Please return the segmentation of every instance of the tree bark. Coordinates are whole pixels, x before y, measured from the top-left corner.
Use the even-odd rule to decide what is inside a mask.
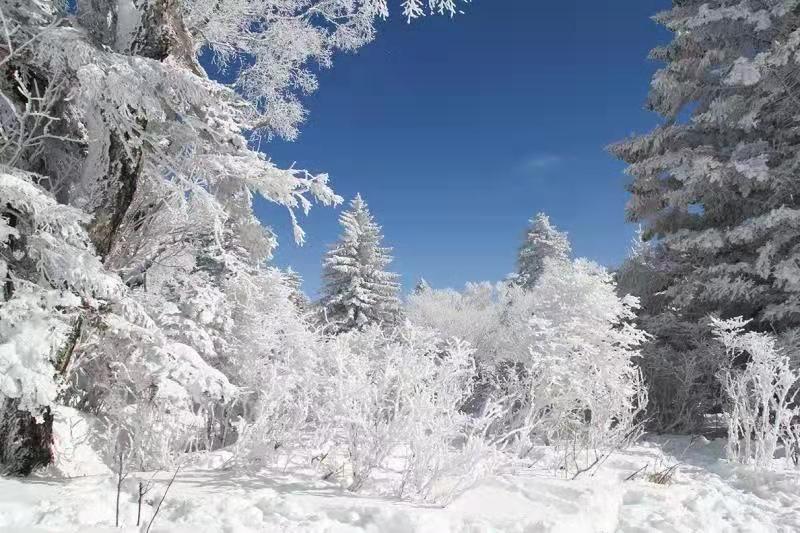
[[[2,403],[0,410],[0,466],[0,472],[9,475],[27,476],[37,468],[52,463],[52,437],[53,417],[49,408],[45,409],[42,415],[42,422],[37,421],[30,413],[19,409],[19,399],[6,398]]]

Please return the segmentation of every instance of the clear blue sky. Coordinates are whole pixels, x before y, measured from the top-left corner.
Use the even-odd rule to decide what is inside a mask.
[[[658,65],[646,58],[650,48],[668,41],[669,33],[649,19],[653,14],[668,7],[668,0],[560,0],[554,3],[535,0],[476,0],[454,19],[430,17],[407,26],[400,16],[382,24],[376,41],[354,54],[336,56],[332,69],[321,72],[319,92],[305,99],[310,115],[297,142],[274,141],[263,147],[276,163],[330,173],[334,189],[347,200],[360,191],[384,230],[387,245],[394,247],[393,270],[401,274],[406,291],[423,275],[434,287],[462,287],[466,281],[498,280],[513,270],[515,254],[528,219],[539,211],[546,211],[559,227],[569,232],[575,253],[614,267],[624,257],[634,228],[624,222],[624,166],[604,151],[605,146],[628,135],[648,131],[659,119],[643,109],[650,77]],[[339,234],[338,209],[317,206],[300,221],[307,233],[307,243],[302,249],[293,243],[286,212],[259,201],[256,214],[276,231],[281,242],[274,263],[295,268],[305,279],[304,288],[312,297],[319,288],[321,256]]]

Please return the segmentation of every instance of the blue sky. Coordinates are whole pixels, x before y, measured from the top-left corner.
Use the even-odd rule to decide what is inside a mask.
[[[575,253],[613,267],[625,256],[634,228],[624,222],[624,166],[604,151],[606,145],[634,133],[643,133],[658,123],[658,117],[643,109],[649,80],[658,65],[646,58],[650,48],[669,41],[669,33],[649,19],[653,14],[668,7],[668,0],[560,0],[556,3],[533,0],[475,0],[457,18],[430,17],[409,25],[398,16],[382,24],[376,41],[354,54],[336,56],[332,69],[321,72],[319,92],[304,99],[311,114],[296,142],[273,141],[263,148],[275,162],[330,174],[335,191],[347,199],[360,192],[383,227],[387,245],[394,247],[393,270],[401,274],[407,291],[421,275],[436,287],[462,287],[466,281],[497,280],[513,270],[515,254],[528,219],[539,211],[546,211],[559,227],[569,232]],[[300,221],[307,233],[307,243],[302,248],[293,244],[286,212],[259,201],[256,214],[277,232],[281,243],[274,263],[295,268],[305,279],[304,288],[313,297],[320,286],[320,261],[328,245],[337,239],[339,209],[317,207]]]

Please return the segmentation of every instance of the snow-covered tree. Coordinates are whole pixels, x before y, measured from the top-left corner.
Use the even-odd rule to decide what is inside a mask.
[[[392,260],[390,248],[382,247],[381,227],[376,223],[362,197],[358,195],[350,202],[350,208],[342,213],[339,220],[343,230],[338,242],[326,253],[323,266],[324,288],[320,303],[323,320],[331,331],[338,332],[364,328],[371,324],[389,326],[396,323],[399,315],[398,276],[385,270]]]
[[[413,294],[420,294],[425,292],[431,290],[431,288],[427,281],[422,277],[420,277],[415,285],[413,290]]]
[[[253,215],[252,204],[256,195],[289,210],[297,242],[304,240],[295,211],[307,212],[314,201],[328,205],[341,201],[328,187],[327,176],[276,167],[265,154],[254,150],[260,136],[294,137],[305,114],[298,99],[317,87],[312,70],[329,64],[335,50],[354,50],[374,37],[374,23],[389,12],[385,0],[288,0],[154,1],[80,0],[76,2],[4,0],[0,2],[0,163],[3,167],[2,224],[4,312],[14,313],[14,332],[3,332],[3,360],[15,377],[3,381],[4,420],[20,428],[34,428],[31,416],[44,412],[57,393],[50,370],[60,364],[54,353],[70,353],[64,368],[57,368],[67,385],[60,400],[103,415],[138,447],[150,442],[165,453],[142,451],[141,458],[165,455],[207,438],[201,428],[239,392],[220,370],[252,348],[236,337],[236,317],[247,310],[250,325],[254,306],[245,299],[252,289],[281,293],[286,281],[263,270],[276,241]],[[36,344],[6,338],[40,325],[48,331]],[[427,2],[426,11],[452,14],[456,11],[455,0]],[[397,2],[409,19],[425,14],[417,0]],[[116,287],[114,295],[102,293],[94,284]],[[22,196],[5,196],[8,180]],[[168,444],[156,443],[160,429],[166,430]],[[294,323],[292,314],[275,323]],[[39,446],[48,447],[46,428]],[[50,203],[47,209],[26,209]],[[149,437],[132,433],[149,430]]]
[[[798,249],[798,149],[795,86],[798,81],[798,4],[781,0],[716,2],[694,0],[674,2],[674,7],[655,18],[675,33],[672,42],[651,52],[652,57],[667,63],[653,78],[647,107],[664,116],[665,123],[650,133],[612,146],[611,151],[629,164],[631,197],[627,209],[629,219],[643,225],[645,239],[658,241],[663,285],[655,287],[654,306],[645,302],[645,310],[652,318],[657,347],[647,356],[670,360],[668,366],[678,369],[687,365],[704,367],[700,373],[689,367],[675,375],[700,391],[718,390],[715,350],[705,318],[709,313],[755,319],[756,328],[782,330],[796,325],[800,319],[800,288],[797,263]],[[716,409],[720,404],[694,398],[688,403]],[[677,417],[683,409],[676,403],[672,410]]]
[[[550,221],[549,217],[543,213],[538,213],[530,222],[522,244],[518,252],[517,263],[517,270],[514,281],[523,286],[529,288],[533,287],[544,269],[544,262],[547,257],[562,261],[570,261],[571,246],[566,234],[558,230]]]
[[[726,357],[713,338],[705,320],[693,322],[683,319],[679,310],[672,306],[665,292],[671,281],[673,263],[662,243],[642,240],[642,233],[638,232],[631,247],[630,253],[616,273],[617,289],[620,296],[635,295],[640,301],[636,324],[651,335],[642,347],[642,357],[637,360],[649,389],[648,420],[651,426],[660,431],[698,431],[706,421],[705,415],[721,406],[721,390],[716,377]]]
[[[310,304],[310,301],[308,297],[302,290],[303,279],[301,275],[290,267],[288,267],[284,273],[283,278],[286,284],[290,287],[291,291],[290,299],[299,309],[304,310],[308,308]]]
[[[461,339],[470,342],[479,363],[495,363],[501,338],[505,333],[501,326],[501,320],[503,309],[500,303],[502,287],[486,282],[482,283],[468,283],[461,292],[451,289],[435,289],[429,288],[409,295],[406,302],[405,311],[407,317],[415,325],[436,330],[443,336]]]
[[[69,366],[82,318],[85,314],[96,315],[107,302],[120,296],[125,290],[119,278],[108,274],[95,254],[83,225],[89,218],[77,209],[58,204],[53,196],[36,184],[38,176],[8,167],[0,167],[0,279],[4,283],[0,302],[0,441],[0,469],[15,473],[28,474],[33,468],[49,462],[49,443],[52,420],[50,408],[56,401],[65,372]],[[34,418],[16,416],[18,412],[30,413]]]
[[[655,49],[651,55],[668,63],[653,79],[648,106],[665,117],[667,123],[649,134],[611,147],[614,153],[630,164],[628,171],[633,177],[627,216],[643,224],[646,238],[658,238],[674,260],[673,275],[667,292],[673,305],[685,311],[688,317],[705,314],[710,309],[726,314],[741,314],[775,324],[794,320],[800,310],[795,304],[794,242],[799,235],[792,216],[798,185],[793,173],[797,163],[791,87],[798,68],[789,43],[797,39],[796,14],[787,1],[749,2],[681,2],[656,18],[676,34],[668,46]],[[689,121],[678,118],[687,108],[691,114]]]
[[[522,298],[511,298],[521,310],[514,309],[511,314],[527,318],[529,326],[527,371],[531,378],[528,402],[519,414],[525,414],[523,426],[530,425],[549,441],[577,441],[581,448],[605,452],[626,444],[635,433],[634,428],[647,403],[647,393],[636,363],[646,334],[633,324],[638,303],[633,296],[617,297],[611,274],[597,264],[579,258],[573,264],[546,258],[545,268],[527,302]]]

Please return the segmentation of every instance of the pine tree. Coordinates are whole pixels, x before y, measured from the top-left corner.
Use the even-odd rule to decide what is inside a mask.
[[[290,267],[288,267],[283,273],[283,279],[290,290],[290,294],[289,299],[298,309],[302,311],[307,309],[309,305],[309,299],[303,291],[302,287],[303,279],[301,275]]]
[[[533,287],[544,269],[544,259],[549,258],[565,261],[570,259],[571,247],[566,233],[559,231],[550,221],[547,215],[539,212],[530,222],[524,241],[518,252],[517,265],[516,283],[527,288]]]
[[[685,404],[699,410],[687,416],[696,420],[716,405],[707,395],[717,387],[715,357],[705,317],[710,314],[751,317],[758,328],[785,331],[800,324],[800,189],[797,170],[800,165],[796,87],[800,81],[797,52],[800,46],[798,1],[771,0],[719,2],[676,0],[673,8],[655,18],[675,33],[671,44],[653,50],[650,56],[667,63],[653,78],[647,107],[663,116],[666,122],[651,133],[613,145],[610,151],[629,164],[631,198],[626,209],[629,220],[643,224],[645,239],[658,241],[658,283],[642,295],[646,325],[657,338],[646,359],[660,359],[660,383],[673,382],[685,389]],[[675,417],[686,417],[685,409],[676,404],[677,390],[655,392],[667,400]],[[666,424],[692,425],[688,420],[673,419]],[[647,376],[653,386],[655,376]]]
[[[339,240],[326,255],[323,266],[324,290],[321,305],[324,320],[331,331],[338,332],[361,329],[371,324],[388,325],[395,323],[399,312],[398,275],[384,270],[392,260],[390,248],[381,247],[382,236],[380,226],[376,224],[361,196],[357,195],[350,203],[350,209],[343,212],[339,220],[343,230]]]
[[[420,294],[431,290],[430,285],[424,277],[420,277],[415,285],[413,290],[413,294]]]

